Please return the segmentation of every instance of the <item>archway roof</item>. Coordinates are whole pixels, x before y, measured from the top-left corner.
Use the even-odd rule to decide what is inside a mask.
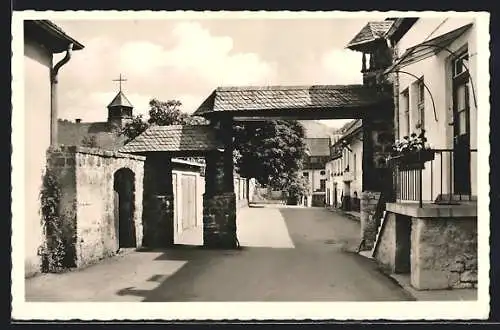
[[[207,116],[218,113],[229,113],[234,116],[247,116],[258,115],[265,116],[281,115],[285,116],[291,114],[300,117],[305,117],[323,112],[323,118],[327,109],[326,117],[333,119],[337,118],[336,110],[342,110],[343,114],[339,118],[345,118],[345,114],[349,115],[349,109],[352,109],[352,118],[358,118],[360,108],[367,109],[391,100],[391,93],[385,92],[378,88],[372,88],[361,85],[313,85],[309,86],[278,86],[220,87],[214,90],[193,114],[199,116]]]

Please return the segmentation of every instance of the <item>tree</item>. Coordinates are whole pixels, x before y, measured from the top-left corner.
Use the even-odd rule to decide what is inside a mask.
[[[262,184],[269,185],[276,189],[283,189],[289,185],[298,171],[301,169],[303,156],[305,151],[305,146],[303,140],[305,135],[303,126],[298,121],[292,121],[276,120],[278,121],[251,122],[235,125],[234,130],[235,149],[238,150],[239,156],[236,160],[239,174],[244,177],[250,178],[254,178]]]
[[[81,142],[81,145],[85,147],[93,148],[97,148],[98,146],[97,140],[95,135],[88,135],[84,136]]]
[[[142,115],[138,115],[134,117],[133,117],[132,121],[125,124],[124,126],[118,134],[123,135],[127,138],[126,139],[125,143],[127,143],[133,140],[134,139],[143,132],[149,127],[149,124],[142,119]]]

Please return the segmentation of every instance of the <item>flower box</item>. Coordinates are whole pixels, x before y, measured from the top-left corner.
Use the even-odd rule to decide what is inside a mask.
[[[393,166],[397,166],[401,169],[407,169],[405,170],[414,169],[423,169],[426,162],[434,160],[435,156],[433,149],[420,149],[422,150],[411,151],[405,152],[395,156],[390,157],[389,161]]]

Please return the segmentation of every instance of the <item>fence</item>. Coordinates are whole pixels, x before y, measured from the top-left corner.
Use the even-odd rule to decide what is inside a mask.
[[[433,149],[434,158],[428,161],[424,161],[410,168],[397,165],[394,166],[393,175],[394,188],[396,195],[396,201],[401,202],[418,202],[420,207],[426,202],[444,204],[455,204],[461,201],[470,201],[474,199],[477,191],[476,175],[477,163],[477,149],[472,149],[467,153],[457,154],[453,149]]]

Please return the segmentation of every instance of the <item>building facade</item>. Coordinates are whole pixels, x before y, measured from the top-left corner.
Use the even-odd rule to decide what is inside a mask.
[[[25,20],[24,25],[24,134],[25,141],[24,148],[25,169],[24,174],[25,250],[25,274],[29,275],[40,270],[40,260],[38,252],[43,240],[43,229],[41,224],[40,203],[40,193],[42,185],[42,180],[47,164],[46,153],[50,146],[55,144],[53,137],[57,132],[57,128],[53,125],[55,119],[57,122],[57,97],[58,71],[71,57],[72,51],[82,50],[84,46],[68,35],[52,22],[45,20]],[[54,54],[66,53],[65,59],[54,64]]]
[[[306,150],[306,155],[303,162],[302,177],[307,178],[309,189],[309,193],[305,198],[304,204],[307,206],[324,206],[326,201],[326,186],[327,180],[326,165],[330,156],[330,138],[305,138]]]
[[[380,47],[371,45],[373,54],[377,54],[377,47],[386,48],[392,55],[392,60],[369,71],[376,84],[388,79],[392,84],[394,95],[394,137],[405,145],[418,142],[419,148],[407,153],[394,152],[388,162],[393,173],[393,197],[383,201],[385,212],[378,212],[374,218],[381,220],[370,224],[370,239],[374,240],[372,247],[372,256],[393,272],[407,275],[412,286],[417,289],[477,288],[477,130],[477,84],[478,38],[475,18],[464,16],[460,18],[402,18],[385,20],[391,21],[390,28],[378,38]]]
[[[331,207],[341,208],[347,211],[354,211],[359,212],[360,208],[360,197],[363,190],[362,180],[363,178],[363,141],[362,120],[353,120],[345,125],[339,130],[339,134],[334,138],[334,142],[331,147],[331,157],[329,161],[326,165],[327,183],[327,205]]]

